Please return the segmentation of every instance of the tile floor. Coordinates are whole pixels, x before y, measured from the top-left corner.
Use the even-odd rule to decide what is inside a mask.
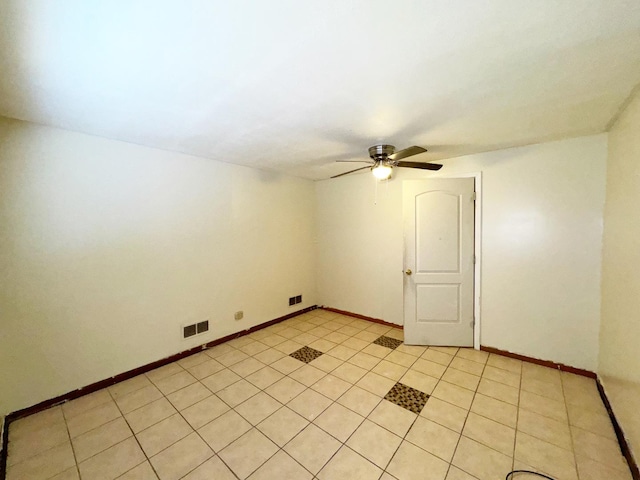
[[[593,380],[470,349],[403,346],[402,331],[322,310],[316,310],[229,342],[113,386],[10,424],[7,480],[135,479],[140,480],[269,479],[500,480],[513,468],[535,469],[561,480],[632,479]]]

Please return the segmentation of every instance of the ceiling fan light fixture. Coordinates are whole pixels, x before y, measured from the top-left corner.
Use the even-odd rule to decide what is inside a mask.
[[[379,164],[373,167],[372,168],[372,172],[375,177],[380,180],[384,180],[390,178],[392,171],[392,167],[390,166],[379,163]]]

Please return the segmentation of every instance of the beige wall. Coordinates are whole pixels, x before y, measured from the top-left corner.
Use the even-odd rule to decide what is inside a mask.
[[[633,448],[636,458],[640,459],[640,415],[637,410],[640,405],[640,92],[636,94],[609,133],[609,152],[607,168],[607,186],[604,225],[602,284],[602,315],[600,338],[599,372],[614,410]]]
[[[375,184],[370,174],[357,174],[316,183],[318,234],[318,291],[321,304],[382,319],[399,324],[403,323],[403,274],[402,181],[434,175],[453,175],[471,172],[483,172],[481,344],[594,371],[597,367],[600,297],[601,246],[607,146],[606,134],[573,139],[456,158],[443,161],[444,167],[437,173],[396,168],[394,180],[379,185],[375,205]]]
[[[0,414],[16,410],[214,339],[295,311],[287,305],[290,296],[302,293],[304,302],[295,309],[315,304],[314,213],[314,188],[312,182],[253,169],[0,118]],[[211,323],[210,333],[182,341],[179,326],[206,319]],[[244,310],[244,321],[232,320],[235,310]]]

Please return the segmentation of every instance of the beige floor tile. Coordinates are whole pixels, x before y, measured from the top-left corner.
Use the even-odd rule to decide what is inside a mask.
[[[480,377],[449,367],[443,375],[441,379],[447,382],[467,389],[472,391],[476,390],[480,380]]]
[[[389,361],[402,366],[408,368],[417,360],[416,356],[411,355],[406,353],[403,353],[397,349],[395,349],[385,357],[385,361]]]
[[[564,422],[568,422],[567,412],[565,403],[544,397],[525,391],[521,391],[520,400],[520,408],[525,409],[556,420]]]
[[[260,390],[252,384],[243,379],[223,389],[216,393],[217,396],[230,406],[234,407],[250,398],[259,392]]]
[[[380,334],[373,332],[365,330],[362,330],[353,336],[354,338],[370,343],[377,339],[380,335]]]
[[[357,351],[361,351],[365,348],[371,345],[371,341],[366,341],[355,337],[351,337],[343,342],[342,341],[342,345]],[[376,338],[379,336],[377,334]]]
[[[303,332],[303,333],[291,339],[292,340],[303,345],[309,345],[314,342],[320,339],[316,336],[306,332]],[[326,336],[325,339],[329,340]]]
[[[365,417],[367,417],[380,402],[381,398],[357,386],[353,386],[337,400],[338,403]]]
[[[167,395],[198,381],[188,371],[183,371],[154,382],[157,388],[165,395]],[[194,369],[199,367],[193,367]]]
[[[261,340],[261,342],[272,348],[283,342],[287,340],[286,338],[277,334],[273,334],[271,335],[266,337]]]
[[[212,394],[204,385],[199,382],[196,382],[167,396],[167,398],[177,410],[182,410],[206,398]]]
[[[287,355],[288,355],[299,349],[305,346],[301,344],[292,340],[287,340],[273,347],[277,350],[282,352]]]
[[[263,351],[252,356],[256,359],[267,365],[269,365],[275,361],[285,356],[285,354],[279,351],[272,348]]]
[[[271,385],[277,381],[284,377],[284,375],[271,367],[267,366],[246,377],[247,382],[248,381],[260,389],[264,389]]]
[[[348,336],[353,336],[361,332],[363,330],[360,328],[356,328],[352,326],[348,325],[346,325],[336,331],[340,333],[344,334]]]
[[[521,389],[542,396],[560,401],[565,401],[561,384],[546,382],[532,378],[527,377],[523,374],[521,386]]]
[[[341,396],[353,385],[339,378],[329,374],[324,377],[313,385],[310,387],[314,390],[333,400],[337,400]]]
[[[234,473],[222,462],[218,456],[214,456],[195,469],[183,478],[182,480],[238,480]]]
[[[608,414],[603,404],[597,388],[594,383],[587,386],[582,386],[576,387],[568,385],[564,386],[564,396],[567,404],[605,415]]]
[[[444,381],[440,381],[431,395],[435,397],[457,406],[468,410],[470,407],[474,396],[474,392],[459,386],[448,383]]]
[[[369,461],[344,445],[325,466],[318,475],[319,480],[342,480],[346,478],[356,480],[379,480],[382,470]]]
[[[477,393],[475,396],[470,410],[475,413],[508,426],[508,427],[515,428],[517,423],[518,411],[517,406]]]
[[[46,424],[38,429],[23,430],[21,435],[10,435],[10,441],[8,445],[8,452],[7,465],[13,465],[56,446],[69,442],[69,436],[65,422],[55,422],[57,423]]]
[[[148,461],[145,461],[127,472],[121,476],[116,479],[118,480],[158,480],[158,477]]]
[[[371,371],[377,374],[395,381],[396,383],[407,371],[407,367],[402,366],[392,362],[388,361],[385,359],[376,365]]]
[[[392,350],[386,347],[371,343],[366,347],[362,349],[362,352],[374,356],[383,360],[390,352],[391,354]]]
[[[327,373],[331,372],[333,370],[344,363],[342,360],[338,359],[327,354],[326,354],[317,358],[308,364]]]
[[[201,438],[197,433],[193,433],[180,440],[158,454],[150,458],[150,461],[161,480],[178,480],[191,471],[200,465],[213,455],[213,452]]]
[[[609,438],[613,440],[617,440],[615,432],[609,416],[569,404],[567,406],[570,424],[572,425],[599,435]]]
[[[50,478],[50,480],[81,480],[78,471],[77,466],[75,466],[62,472]]]
[[[446,480],[477,480],[476,478],[454,466],[450,466],[449,471],[447,475]]]
[[[193,432],[192,428],[178,413],[171,416],[137,434],[136,437],[143,449],[146,455],[150,457],[158,453],[172,444]]]
[[[65,424],[65,420],[61,406],[56,406],[29,416],[18,419],[10,423],[9,428],[9,433],[12,439],[17,439],[21,438],[25,435],[29,435],[34,432],[55,424]]]
[[[462,431],[465,422],[468,414],[467,410],[454,405],[434,397],[430,397],[420,414],[420,416],[424,417],[446,427],[459,433]]]
[[[287,406],[306,419],[310,421],[314,420],[325,410],[331,405],[332,400],[311,389],[307,389],[288,403]]]
[[[512,372],[512,373],[521,374],[522,368],[522,361],[504,356],[494,354],[490,354],[487,364],[488,365],[505,370]]]
[[[204,426],[198,430],[199,434],[216,453],[220,451],[232,442],[248,431],[252,428],[251,424],[234,411],[230,410]]]
[[[487,362],[489,355],[487,352],[473,349],[474,348],[460,348],[455,356],[465,359],[481,363],[483,364]]]
[[[79,470],[83,480],[109,480],[114,479],[130,470],[134,467],[144,462],[146,459],[136,440],[132,437],[117,444],[79,464]]]
[[[467,419],[462,433],[464,436],[472,439],[504,454],[513,457],[515,442],[515,429],[511,428],[499,423],[471,412]]]
[[[500,383],[516,388],[520,388],[520,375],[515,373],[497,368],[490,366],[485,366],[482,377]]]
[[[449,463],[451,460],[461,434],[423,417],[418,417],[406,435],[405,440],[410,442],[417,446]]]
[[[573,452],[564,449],[543,441],[519,431],[518,430],[516,438],[515,458],[532,466],[540,469],[562,480],[568,479],[573,480],[577,479],[577,475]]]
[[[369,371],[362,379],[358,381],[356,385],[372,393],[381,397],[384,397],[395,384],[396,382],[390,379],[374,373]]]
[[[361,416],[341,405],[336,402],[326,409],[323,413],[319,415],[313,423],[342,442],[346,442],[349,437],[365,419]]]
[[[440,379],[446,370],[446,368],[444,365],[422,358],[420,358],[412,365],[411,370],[413,370],[430,376],[435,378]]]
[[[193,428],[197,429],[201,427],[225,413],[231,408],[217,396],[213,395],[187,408],[181,412],[182,415]]]
[[[206,362],[212,358],[203,351],[201,352],[188,356],[176,362],[180,366],[185,369],[193,367],[197,365]]]
[[[284,337],[288,339],[291,339],[298,336],[302,333],[302,331],[291,327],[288,327],[278,332],[279,335]]]
[[[422,359],[436,363],[446,367],[450,364],[454,357],[451,355],[444,353],[432,348],[428,348],[421,356]]]
[[[167,399],[164,397],[125,415],[127,422],[133,431],[133,433],[137,433],[176,413],[176,410]]]
[[[485,378],[482,378],[478,387],[477,392],[482,394],[516,406],[519,404],[519,400],[520,392],[518,388],[511,387]]]
[[[242,352],[238,350],[234,350],[215,358],[217,361],[226,367],[228,367],[248,358],[249,356]]]
[[[588,458],[603,464],[609,467],[623,472],[627,470],[627,466],[626,462],[622,456],[618,442],[614,440],[594,434],[576,427],[571,427],[571,432],[573,439],[574,450],[576,455]]]
[[[305,363],[290,356],[286,356],[272,363],[271,366],[274,369],[285,375],[287,375],[299,369],[305,365]]]
[[[281,450],[272,457],[252,474],[248,480],[274,480],[272,479],[310,480],[313,476],[285,452]]]
[[[573,450],[571,435],[567,422],[561,422],[524,409],[520,409],[517,428],[520,431],[544,441],[571,451]]]
[[[453,458],[452,464],[464,471],[481,480],[495,480],[504,478],[511,469],[512,463],[512,458],[496,451],[464,436],[462,436],[459,443]]]
[[[382,400],[369,416],[368,419],[385,428],[400,437],[404,437],[407,432],[417,417],[417,415],[386,400]]]
[[[70,442],[66,442],[27,459],[14,465],[7,466],[6,480],[44,480],[67,470],[75,465],[74,456]]]
[[[253,339],[245,335],[241,334],[239,334],[241,335],[227,342],[227,343],[231,346],[237,349],[241,348],[241,347],[249,344],[254,341]]]
[[[402,328],[393,328],[384,334],[384,335],[388,337],[404,341],[404,332]]]
[[[309,422],[299,415],[287,407],[283,407],[259,424],[258,423],[257,428],[281,448],[307,426]]]
[[[269,347],[263,343],[259,341],[255,341],[239,348],[239,350],[246,354],[250,356],[257,354],[269,349]]]
[[[218,345],[205,350],[203,352],[213,359],[226,354],[237,350],[227,343],[222,344]]]
[[[462,358],[457,355],[450,363],[449,367],[470,374],[477,376],[481,376],[484,369],[484,364]]]
[[[256,425],[283,406],[282,404],[270,396],[263,392],[260,392],[255,395],[236,407],[235,408],[236,411],[253,425]]]
[[[354,384],[367,373],[367,370],[354,365],[350,363],[345,363],[334,369],[331,374],[348,382]]]
[[[198,364],[187,369],[188,372],[195,378],[200,380],[209,376],[226,368],[220,363],[213,359],[209,359],[209,360]]]
[[[408,370],[400,380],[400,382],[406,385],[421,391],[430,395],[439,381],[435,378],[413,370]]]
[[[381,335],[388,333],[392,328],[388,326],[379,324],[374,324],[365,328],[366,331],[370,331],[378,334],[378,338]]]
[[[146,373],[147,378],[154,383],[164,378],[166,378],[181,372],[185,370],[178,364],[179,363],[174,362],[155,369],[151,371]]]
[[[406,441],[403,441],[388,466],[387,471],[399,480],[444,480],[449,466],[448,463],[433,455]]]
[[[624,471],[622,470],[614,469],[591,459],[584,457],[578,455],[576,458],[579,476],[580,480],[632,480],[632,475],[627,467]]]
[[[337,346],[337,344],[323,338],[320,338],[314,342],[309,345],[309,347],[319,351],[325,353]]]
[[[359,352],[349,359],[348,362],[355,365],[360,367],[366,370],[370,370],[381,361],[379,358],[362,352]]]
[[[67,422],[67,426],[71,439],[102,425],[121,416],[120,411],[114,402],[112,401],[98,406],[90,410],[78,415]]]
[[[322,326],[318,326],[313,329],[308,331],[308,333],[309,333],[316,336],[320,338],[324,338],[325,337],[333,331]]]
[[[395,349],[395,351],[402,353],[411,355],[418,358],[422,355],[427,351],[428,347],[424,346],[402,344]]]
[[[142,388],[116,398],[116,402],[120,410],[125,414],[130,412],[157,400],[163,397],[162,392],[153,385],[149,385]]]
[[[254,428],[249,431],[222,450],[219,454],[220,457],[240,479],[245,479],[255,471],[278,451],[278,446],[270,440],[258,430]]]
[[[107,389],[104,389],[97,391],[70,401],[62,405],[62,409],[65,417],[68,420],[78,415],[105,403],[112,401],[112,397]]]
[[[236,374],[229,369],[225,369],[210,376],[202,380],[203,385],[213,392],[216,393],[230,385],[240,380],[242,378]]]
[[[358,351],[341,344],[349,338],[349,337],[343,334],[337,332],[333,332],[325,337],[325,338],[330,341],[337,344],[336,346],[327,352],[329,354],[335,357],[345,361],[355,355]]]
[[[387,465],[396,451],[402,440],[401,438],[376,424],[366,419],[351,436],[346,444],[351,448],[379,467],[384,469]]]
[[[307,364],[301,368],[289,374],[290,377],[308,387],[309,387],[317,382],[327,374],[327,373],[319,369]]]
[[[100,452],[105,450],[118,443],[132,436],[133,434],[126,421],[121,417],[116,419],[88,432],[76,437],[72,440],[76,461],[81,462]]]
[[[299,463],[312,473],[317,474],[341,446],[341,443],[315,425],[310,424],[284,447],[285,451]]]
[[[288,377],[284,377],[266,389],[264,391],[285,405],[287,403],[291,400],[304,391],[307,388],[302,384]]]
[[[522,366],[522,379],[535,380],[550,383],[560,386],[561,384],[560,370],[534,364],[532,363],[524,362]]]

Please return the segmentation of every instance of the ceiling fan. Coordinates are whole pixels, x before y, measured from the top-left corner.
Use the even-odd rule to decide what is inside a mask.
[[[394,146],[381,144],[370,147],[368,150],[371,160],[343,160],[338,162],[357,162],[366,163],[370,165],[332,176],[331,178],[335,178],[365,169],[370,168],[375,177],[382,180],[387,179],[391,176],[393,167],[397,167],[414,168],[430,170],[439,170],[443,166],[439,164],[401,161],[402,159],[428,151],[420,146],[412,146],[396,152]]]

